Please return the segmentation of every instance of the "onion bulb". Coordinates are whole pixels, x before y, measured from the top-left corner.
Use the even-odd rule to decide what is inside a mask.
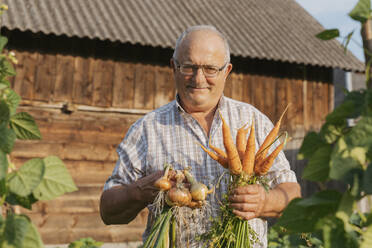
[[[172,185],[171,186],[171,182],[168,179],[168,175],[170,166],[167,166],[164,175],[162,177],[155,181],[154,186],[158,188],[161,191],[166,191],[170,189]]]
[[[207,195],[211,193],[214,190],[209,190],[206,185],[197,181],[196,180],[187,170],[184,170],[184,173],[187,179],[191,185],[190,192],[193,200],[198,201],[203,201],[205,200]]]
[[[191,202],[192,198],[191,194],[190,194],[189,190],[181,185],[177,185],[177,186],[172,188],[168,191],[166,196],[165,199],[167,204],[171,206],[183,206],[187,205]]]

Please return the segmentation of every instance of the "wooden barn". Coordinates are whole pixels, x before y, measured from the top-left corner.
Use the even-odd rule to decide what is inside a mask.
[[[27,141],[17,142],[11,158],[18,164],[34,157],[59,156],[67,166],[79,190],[49,202],[40,202],[28,213],[39,229],[45,244],[56,244],[67,243],[82,237],[91,237],[102,242],[123,242],[140,240],[146,218],[145,210],[129,225],[105,226],[99,216],[99,197],[106,179],[111,173],[117,159],[116,148],[123,138],[130,125],[146,113],[174,99],[175,92],[172,74],[169,64],[176,39],[186,27],[198,24],[212,24],[227,36],[231,47],[233,71],[228,80],[225,95],[254,105],[275,121],[289,101],[294,103],[285,118],[283,128],[287,130],[294,139],[287,147],[287,155],[300,180],[302,165],[295,160],[295,154],[306,131],[319,129],[326,115],[333,107],[334,98],[333,71],[336,67],[345,71],[363,71],[363,64],[350,54],[345,54],[340,44],[335,41],[320,41],[313,36],[324,29],[320,24],[293,0],[196,0],[192,1],[172,0],[83,0],[4,0],[10,9],[3,15],[1,33],[9,38],[8,49],[14,51],[20,63],[16,66],[17,75],[11,80],[13,87],[22,98],[20,110],[30,112],[38,123],[43,137],[42,141]],[[304,195],[307,189],[306,183],[302,182]]]

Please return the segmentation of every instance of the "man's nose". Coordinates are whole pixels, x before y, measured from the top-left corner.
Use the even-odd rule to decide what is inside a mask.
[[[200,68],[197,68],[194,72],[193,77],[196,82],[201,82],[205,81],[205,76],[203,71],[202,68],[198,67]]]

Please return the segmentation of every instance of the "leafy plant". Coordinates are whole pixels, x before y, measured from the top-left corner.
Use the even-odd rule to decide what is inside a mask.
[[[362,213],[357,206],[357,202],[363,199],[371,200],[372,190],[372,89],[368,87],[371,60],[369,59],[366,66],[366,79],[367,89],[347,92],[343,103],[327,116],[325,122],[319,132],[309,132],[305,137],[298,155],[298,159],[308,159],[308,163],[304,170],[302,177],[308,180],[317,182],[322,190],[307,198],[292,200],[278,221],[274,230],[271,234],[271,240],[268,247],[280,247],[275,244],[280,244],[284,247],[299,247],[297,242],[299,236],[312,237],[306,241],[306,247],[372,247],[372,212]],[[370,0],[360,0],[348,16],[364,24],[371,19],[371,9]],[[346,191],[341,191],[327,189],[326,183],[332,180],[345,184]],[[339,32],[333,29],[320,33],[317,37],[325,40],[337,37]],[[346,38],[345,46],[347,45],[353,33],[350,33]],[[370,54],[370,50],[366,48],[366,55]],[[279,232],[281,226],[286,232]]]
[[[24,140],[37,139],[41,139],[41,134],[32,116],[26,112],[17,112],[21,97],[14,91],[10,87],[10,83],[7,78],[14,76],[15,72],[12,63],[18,63],[13,52],[5,53],[4,48],[8,41],[6,37],[0,36],[0,214],[0,247],[29,248],[43,247],[42,241],[36,227],[31,221],[29,217],[23,214],[16,213],[16,206],[21,206],[30,210],[33,204],[40,200],[51,200],[67,192],[71,192],[77,189],[69,173],[62,161],[57,156],[49,156],[45,158],[34,158],[26,162],[18,168],[11,162],[10,157],[16,139]],[[0,5],[0,14],[7,9],[7,5]]]
[[[69,244],[68,248],[99,248],[101,247],[103,243],[102,242],[98,242],[93,239],[89,237],[87,238],[82,238],[73,242]]]

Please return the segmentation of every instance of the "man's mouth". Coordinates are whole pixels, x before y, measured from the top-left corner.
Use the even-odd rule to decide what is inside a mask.
[[[196,89],[197,90],[208,89],[208,87],[197,86],[193,86],[189,85],[188,87],[187,85],[187,88]]]

